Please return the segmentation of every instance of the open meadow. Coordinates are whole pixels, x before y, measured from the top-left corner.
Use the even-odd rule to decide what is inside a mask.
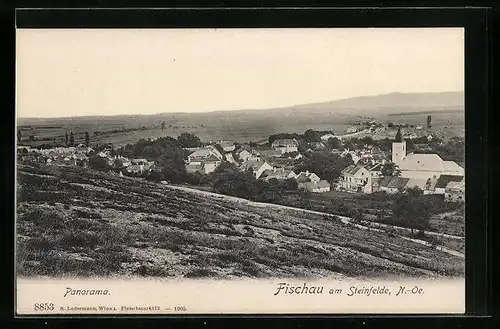
[[[17,275],[22,276],[124,276],[207,278],[330,278],[342,276],[351,277],[417,277],[464,276],[464,259],[429,246],[420,244],[389,232],[364,230],[336,219],[295,209],[278,209],[274,207],[259,207],[223,198],[193,193],[159,184],[74,167],[18,166],[17,195]]]

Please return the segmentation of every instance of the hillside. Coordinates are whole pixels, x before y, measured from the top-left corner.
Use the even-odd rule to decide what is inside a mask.
[[[353,277],[415,277],[464,276],[463,259],[424,245],[381,231],[369,231],[333,218],[294,209],[258,206],[209,195],[202,195],[158,184],[75,168],[39,168],[20,166],[18,173],[17,244],[17,269],[20,276],[44,275],[49,276],[121,276],[241,278],[289,277],[328,278]]]

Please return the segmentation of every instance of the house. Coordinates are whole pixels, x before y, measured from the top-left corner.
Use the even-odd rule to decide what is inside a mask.
[[[86,166],[88,162],[88,158],[85,154],[81,154],[77,153],[79,154],[74,154],[73,157],[74,161],[74,165],[79,166]]]
[[[330,191],[330,184],[327,180],[321,180],[317,182],[309,182],[303,183],[299,185],[299,189],[303,189],[309,191],[313,193],[322,193]]]
[[[253,173],[257,180],[258,179],[259,179],[263,173],[267,170],[273,170],[273,166],[272,166],[265,161],[247,161],[240,166],[240,170],[241,169],[245,171],[248,170],[252,170]]]
[[[415,139],[419,137],[415,134],[407,134],[409,135],[405,135],[404,138],[409,139]]]
[[[144,172],[144,168],[143,165],[133,164],[126,168],[126,171],[129,173],[138,174],[142,174]]]
[[[236,160],[234,158],[232,153],[227,153],[226,156],[226,160],[230,163],[236,164]]]
[[[237,155],[238,159],[243,162],[250,161],[260,161],[261,159],[261,155],[256,151],[252,149],[253,150],[249,150],[243,149],[239,151],[238,151],[236,155]]]
[[[401,132],[399,129],[395,139],[395,140],[392,144],[392,162],[397,165],[401,173],[401,177],[409,178],[423,182],[422,187],[424,186],[429,178],[438,178],[442,175],[450,175],[463,176],[465,173],[464,169],[455,162],[442,160],[438,154],[415,154],[413,153],[407,154],[406,142],[402,137]]]
[[[203,173],[204,172],[203,167],[203,165],[199,164],[188,164],[185,166],[186,172],[190,173],[199,172]]]
[[[296,176],[296,180],[299,185],[302,183],[312,182],[315,183],[319,182],[321,180],[319,176],[314,173],[307,171],[303,172],[301,172]]]
[[[224,152],[228,153],[234,151],[236,146],[234,145],[236,144],[226,141],[220,141],[222,142],[218,143],[224,151]]]
[[[452,181],[451,181],[446,185],[445,190],[445,195],[444,200],[450,202],[464,202],[465,200],[465,182],[463,178],[460,182]]]
[[[199,168],[196,166],[201,166],[202,170],[206,175],[214,171],[221,164],[224,157],[215,147],[210,147],[201,148],[195,151],[188,156],[188,165],[192,166],[186,169],[192,170],[192,168]]]
[[[441,175],[436,179],[436,183],[433,190],[432,190],[432,194],[436,194],[445,195],[445,189],[449,182],[460,182],[463,178],[463,176],[451,175]],[[431,193],[425,193],[427,194],[431,194]],[[424,193],[426,192],[424,189]]]
[[[275,150],[280,152],[281,154],[294,152],[298,152],[298,146],[299,146],[298,142],[294,139],[277,139],[272,143],[271,147]]]
[[[289,169],[283,168],[274,168],[271,170],[265,170],[261,176],[261,177],[264,181],[268,181],[272,179],[282,180],[291,179],[296,179],[297,176],[294,171]]]
[[[367,184],[370,176],[370,172],[363,166],[351,165],[341,170],[341,175],[339,181],[339,187],[344,190],[350,192],[361,192],[363,187]]]
[[[381,163],[371,162],[373,163],[369,164],[366,166],[365,167],[370,174],[371,177],[374,178],[378,178],[382,176],[382,172],[383,166]]]
[[[354,164],[357,164],[361,157],[359,157],[356,153],[356,152],[345,149],[340,155],[341,157],[345,157],[350,156]]]
[[[192,153],[188,156],[188,163],[191,164],[202,164],[206,159],[213,158],[217,158],[220,162],[224,158],[222,154],[214,147],[210,146],[206,146],[208,147],[200,148]]]
[[[362,193],[369,194],[374,193],[380,191],[380,184],[383,178],[384,177],[378,177],[374,178],[370,177],[369,178],[367,182],[362,188]]]
[[[391,194],[397,193],[402,191],[407,187],[409,180],[409,178],[404,178],[396,176],[385,176],[379,183],[379,190]]]

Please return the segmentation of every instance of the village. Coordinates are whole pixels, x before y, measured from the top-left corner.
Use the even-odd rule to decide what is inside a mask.
[[[377,133],[386,128],[375,122],[366,122],[366,128],[359,129],[354,127],[347,129],[344,135],[335,135],[330,133],[320,134],[316,141],[301,143],[295,138],[276,138],[272,142],[240,144],[227,141],[210,142],[198,147],[185,147],[185,172],[206,175],[213,173],[223,162],[232,164],[242,171],[253,173],[255,179],[267,182],[292,180],[297,183],[297,189],[315,193],[325,193],[331,191],[340,191],[364,194],[383,192],[390,194],[403,193],[407,190],[417,188],[425,195],[442,195],[445,201],[464,202],[465,188],[464,179],[465,169],[454,161],[445,161],[437,153],[408,153],[407,142],[418,137],[414,134],[404,134],[399,126],[395,137],[391,142],[390,151],[385,151],[376,146],[365,144],[361,147],[349,142],[361,133]],[[162,168],[153,159],[139,158],[128,158],[117,153],[111,145],[105,145],[96,150],[86,143],[75,146],[40,149],[18,146],[18,161],[43,163],[50,166],[70,166],[89,167],[95,159],[112,169],[121,176],[141,177],[152,172],[161,172]],[[340,176],[329,180],[316,172],[308,170],[301,170],[299,164],[316,153],[331,153],[345,160],[348,165],[339,169]],[[431,141],[433,136],[429,135],[423,138]],[[326,162],[326,166],[335,166]]]

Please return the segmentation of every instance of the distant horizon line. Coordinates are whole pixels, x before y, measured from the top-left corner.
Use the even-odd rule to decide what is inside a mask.
[[[259,111],[283,109],[298,106],[304,106],[324,103],[341,101],[359,98],[376,97],[397,94],[415,95],[422,94],[433,94],[456,93],[464,93],[464,90],[447,90],[449,91],[429,92],[401,92],[397,91],[380,94],[364,95],[335,99],[328,101],[321,101],[298,104],[286,105],[275,107],[271,107],[247,109],[243,108],[228,110],[214,110],[190,112],[159,112],[147,114],[90,114],[71,116],[43,117],[16,117],[16,120],[22,119],[27,120],[32,119],[36,120],[53,119],[71,119],[101,117],[128,117],[126,116],[137,117],[152,116],[166,114],[196,114],[217,113],[226,112],[249,111]],[[16,113],[17,115],[17,108]]]

